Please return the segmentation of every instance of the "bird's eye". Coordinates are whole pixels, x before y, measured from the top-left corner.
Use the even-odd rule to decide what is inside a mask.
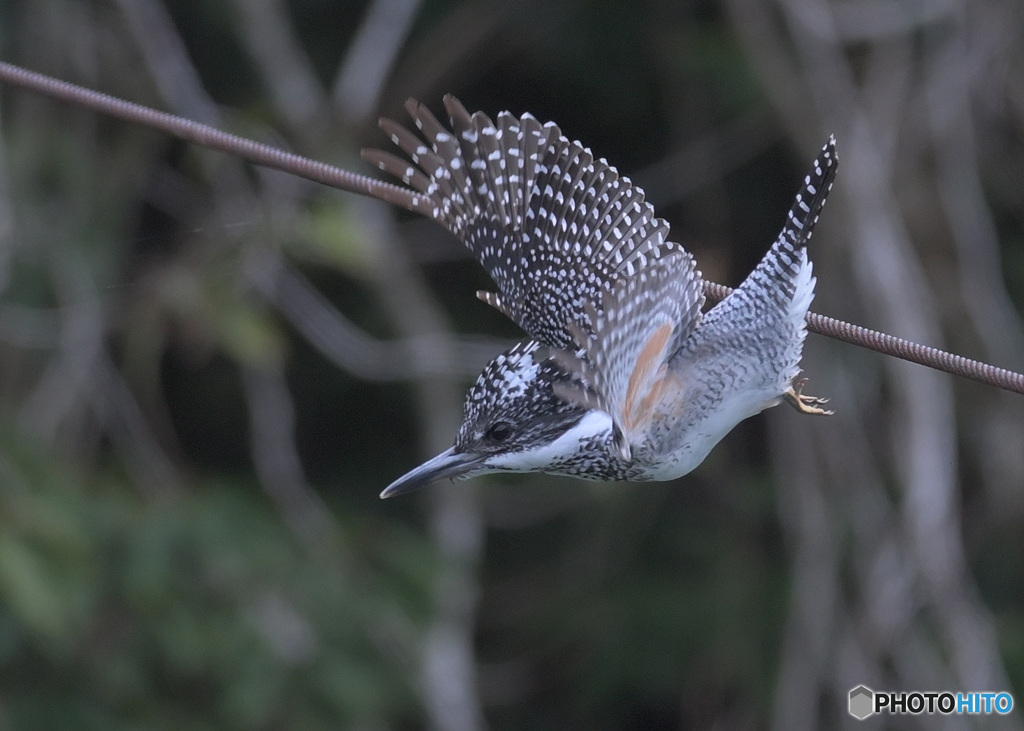
[[[486,437],[491,440],[499,442],[507,440],[512,434],[512,427],[509,423],[499,421],[493,424],[486,432]]]

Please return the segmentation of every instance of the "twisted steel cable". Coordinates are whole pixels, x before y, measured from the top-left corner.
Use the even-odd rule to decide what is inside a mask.
[[[240,157],[248,162],[291,174],[338,189],[370,197],[431,218],[432,209],[428,199],[412,190],[349,171],[190,120],[63,81],[4,62],[0,62],[0,82],[75,104],[126,121],[138,124],[199,145]],[[998,367],[935,348],[812,312],[807,314],[807,325],[811,332],[1019,394],[1024,394],[1024,374]],[[705,292],[710,301],[720,301],[732,292],[732,288],[706,281]]]

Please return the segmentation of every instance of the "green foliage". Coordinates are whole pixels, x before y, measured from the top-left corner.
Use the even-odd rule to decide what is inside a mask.
[[[372,725],[414,713],[415,705],[405,669],[416,656],[409,639],[417,635],[433,569],[430,544],[396,527],[370,531],[365,525],[338,525],[338,541],[304,549],[282,525],[276,510],[254,495],[252,485],[198,482],[188,491],[151,502],[109,474],[84,477],[7,429],[0,436],[3,486],[0,493],[0,681],[5,689],[4,712],[15,728],[39,727],[40,722],[61,728],[173,728],[187,722],[190,727],[247,728]]]

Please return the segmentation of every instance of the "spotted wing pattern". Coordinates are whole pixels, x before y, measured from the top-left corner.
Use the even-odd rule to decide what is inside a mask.
[[[446,95],[444,102],[453,127],[449,132],[426,107],[411,100],[406,107],[425,140],[391,120],[382,120],[381,127],[412,162],[380,150],[364,150],[364,158],[424,194],[432,203],[431,216],[454,233],[470,249],[497,285],[498,293],[477,293],[482,299],[508,315],[533,338],[557,349],[573,345],[573,324],[587,321],[587,305],[600,301],[613,282],[632,276],[669,252],[683,252],[682,246],[668,241],[668,223],[656,217],[642,190],[577,142],[570,142],[553,123],[542,124],[528,113],[519,118],[503,111],[495,122],[480,112],[470,115],[456,98]]]
[[[703,283],[692,256],[687,252],[677,252],[662,257],[632,276],[618,282],[604,294],[601,309],[587,305],[587,324],[573,328],[578,348],[575,353],[560,350],[554,357],[575,379],[555,384],[555,391],[561,398],[604,411],[612,417],[614,428],[614,444],[623,460],[630,460],[632,444],[642,443],[661,399],[662,389],[674,386],[668,381],[667,362],[699,324],[704,300]]]

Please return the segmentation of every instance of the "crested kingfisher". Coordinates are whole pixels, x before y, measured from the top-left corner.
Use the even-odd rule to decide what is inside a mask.
[[[385,118],[380,126],[408,159],[381,150],[364,150],[363,158],[417,191],[428,202],[429,216],[452,232],[475,256],[499,290],[476,295],[520,325],[528,337],[488,362],[466,396],[463,420],[452,447],[392,482],[380,497],[397,496],[443,478],[462,478],[495,472],[542,472],[595,480],[664,481],[686,475],[741,421],[785,400],[804,414],[827,415],[826,399],[805,395],[799,366],[815,281],[805,248],[835,178],[837,159],[834,136],[825,144],[805,178],[777,239],[743,284],[705,313],[704,281],[691,253],[669,239],[669,226],[644,199],[644,191],[580,143],[567,139],[555,124],[502,112],[495,121],[479,111],[471,115],[457,99],[447,95],[443,101],[452,125],[444,127],[425,106],[411,100],[405,106],[421,135]]]

